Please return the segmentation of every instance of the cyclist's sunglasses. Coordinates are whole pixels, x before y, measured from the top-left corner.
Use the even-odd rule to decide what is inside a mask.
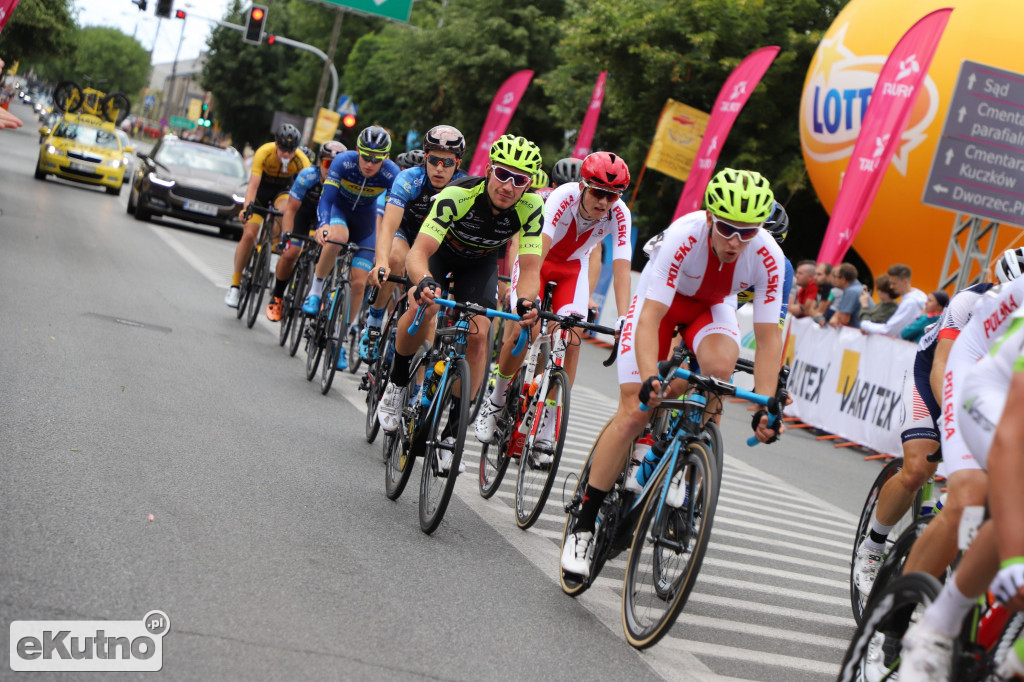
[[[492,168],[494,176],[499,182],[503,184],[511,181],[514,187],[519,188],[527,187],[532,180],[531,176],[511,171],[501,166],[495,165]]]
[[[621,197],[622,192],[596,187],[584,182],[584,187],[590,191],[593,197],[597,200],[607,200],[614,201]]]
[[[712,214],[712,219],[715,229],[721,237],[727,240],[731,239],[733,236],[737,236],[741,242],[748,242],[756,236],[761,228],[760,225],[749,227],[740,227],[725,221]]]
[[[378,164],[382,163],[385,159],[387,155],[376,156],[378,155],[372,155],[360,152],[360,157],[363,161],[374,164]]]
[[[433,155],[426,155],[425,161],[428,166],[435,166],[439,164],[446,168],[454,167],[458,161],[454,158],[446,158]]]

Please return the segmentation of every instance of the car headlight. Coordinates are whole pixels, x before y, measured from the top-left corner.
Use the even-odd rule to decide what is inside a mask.
[[[106,162],[113,169],[117,169],[121,167],[123,163],[123,159],[113,159]]]
[[[148,176],[151,182],[160,186],[167,187],[172,187],[177,183],[173,180],[161,178],[153,172],[150,172]]]
[[[237,194],[233,194],[232,197],[235,202],[239,204],[243,204],[245,200],[245,197],[241,195]]]
[[[46,146],[46,153],[53,155],[62,155],[61,150],[51,144]]]

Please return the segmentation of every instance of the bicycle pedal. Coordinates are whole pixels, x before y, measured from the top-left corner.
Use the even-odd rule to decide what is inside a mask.
[[[364,374],[360,383],[357,390],[365,391],[369,390],[370,384],[369,378],[370,380],[369,374]]]

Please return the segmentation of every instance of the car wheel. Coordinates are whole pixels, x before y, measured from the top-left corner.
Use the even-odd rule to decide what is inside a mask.
[[[133,185],[129,190],[129,195],[126,210],[129,215],[134,215],[136,212],[136,206],[134,201],[136,193]]]
[[[40,166],[37,162],[37,166],[34,173],[34,178],[38,180],[45,180],[47,174],[42,171]]]
[[[145,206],[144,198],[140,193],[138,196],[137,203],[135,209],[134,217],[138,220],[143,221],[149,221],[151,217],[151,213]]]
[[[124,183],[123,182],[116,187],[105,187],[107,193],[112,195],[119,196],[123,187]]]

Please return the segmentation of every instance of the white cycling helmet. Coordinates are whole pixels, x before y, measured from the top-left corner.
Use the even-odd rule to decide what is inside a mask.
[[[1005,284],[1019,277],[1024,271],[1024,247],[1014,249],[1009,249],[1004,252],[994,266],[994,272],[996,277],[1000,283]]]

